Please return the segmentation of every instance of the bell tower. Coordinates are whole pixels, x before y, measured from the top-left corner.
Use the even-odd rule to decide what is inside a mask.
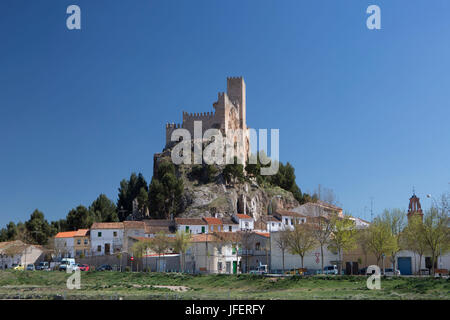
[[[416,195],[414,189],[413,190],[413,194],[410,200],[408,208],[408,212],[407,214],[408,220],[415,216],[420,216],[422,220],[423,218],[423,213],[421,207],[420,200]]]

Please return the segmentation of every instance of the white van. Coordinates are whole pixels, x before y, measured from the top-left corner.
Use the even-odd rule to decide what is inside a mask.
[[[78,269],[79,268],[75,262],[75,259],[73,258],[64,258],[61,260],[61,264],[59,266],[59,271],[64,271],[68,270],[73,271]]]
[[[331,265],[333,266],[325,266],[323,272],[323,274],[332,274],[337,275],[338,273],[338,269],[336,265]]]

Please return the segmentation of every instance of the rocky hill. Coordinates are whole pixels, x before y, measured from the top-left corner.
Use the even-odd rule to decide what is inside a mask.
[[[245,213],[251,216],[256,220],[260,219],[261,215],[266,215],[269,207],[272,201],[273,207],[288,209],[300,205],[294,197],[292,193],[279,187],[268,185],[262,186],[257,184],[256,179],[245,178],[244,181],[237,181],[226,184],[223,173],[224,166],[215,166],[214,174],[206,182],[195,174],[198,169],[204,168],[200,165],[179,165],[175,167],[177,177],[182,179],[184,188],[181,200],[181,213],[177,216],[184,217],[205,217],[217,215],[219,217],[223,217],[230,216],[236,213]],[[166,149],[162,153],[154,154],[154,172],[157,172],[158,165],[163,161],[171,161],[170,155],[171,149]]]

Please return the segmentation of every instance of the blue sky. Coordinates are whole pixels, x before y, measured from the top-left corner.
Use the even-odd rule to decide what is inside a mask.
[[[370,218],[370,197],[374,198],[375,215],[385,208],[406,208],[414,185],[424,207],[429,207],[428,192],[436,196],[450,189],[450,58],[450,2],[444,0],[424,1],[341,1],[193,0],[189,1],[49,0],[36,1],[2,0],[0,6],[0,226],[11,221],[26,220],[36,207],[44,212],[48,220],[63,218],[70,209],[80,204],[88,205],[102,192],[115,201],[120,180],[141,171],[149,182],[152,176],[153,154],[161,151],[164,145],[166,121],[181,122],[182,110],[193,112],[210,111],[219,91],[226,91],[226,76],[244,76],[247,86],[247,123],[252,128],[280,128],[280,158],[293,164],[296,169],[297,182],[303,191],[313,191],[318,184],[334,190],[343,209],[356,216]],[[79,5],[82,12],[82,31],[69,31],[66,27],[66,8],[73,3]],[[366,8],[371,4],[380,5],[382,30],[371,31],[366,28]]]

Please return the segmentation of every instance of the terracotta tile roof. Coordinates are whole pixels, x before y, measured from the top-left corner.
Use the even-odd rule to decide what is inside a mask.
[[[203,219],[199,218],[175,218],[175,220],[176,224],[181,225],[205,225],[207,224]]]
[[[123,223],[121,222],[104,222],[102,223],[96,222],[92,224],[91,229],[123,229],[124,227]]]
[[[77,232],[78,231],[70,231],[68,232],[60,232],[57,234],[56,234],[55,238],[69,238],[74,237]]]
[[[330,209],[338,211],[342,211],[343,209],[339,207],[328,203],[320,200],[317,200],[317,204],[321,206],[326,207]]]
[[[174,220],[162,219],[146,219],[142,221],[149,226],[165,226],[167,227],[176,225]]]
[[[124,230],[125,229],[144,229],[145,227],[145,222],[143,221],[123,221]]]
[[[238,225],[238,223],[237,223],[232,219],[228,217],[226,218],[222,218],[222,224],[227,225]]]
[[[254,219],[250,216],[245,214],[236,214],[236,216],[240,219]]]
[[[206,234],[195,234],[191,236],[191,242],[211,242],[214,237],[212,235]]]
[[[76,231],[74,236],[77,237],[87,236],[88,235],[90,230],[88,229],[80,229]]]
[[[282,221],[279,218],[272,215],[262,216],[262,221],[266,222],[264,223],[270,222],[274,222],[278,223]]]
[[[205,221],[208,225],[221,225],[223,224],[221,219],[219,218],[207,217],[203,217],[203,221],[204,219]]]
[[[284,216],[301,217],[307,217],[304,215],[300,214],[296,212],[284,210],[278,210],[277,209],[276,214],[279,214],[280,216]]]
[[[255,234],[269,238],[270,237],[270,233],[266,232],[255,232]]]

